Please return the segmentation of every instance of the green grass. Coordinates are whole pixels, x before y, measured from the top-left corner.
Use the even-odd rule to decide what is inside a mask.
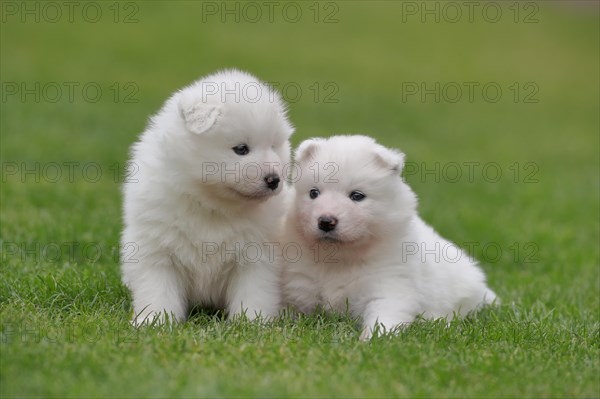
[[[599,154],[599,24],[597,5],[571,6],[550,2],[541,3],[535,24],[514,23],[508,3],[502,3],[503,17],[497,24],[488,23],[476,12],[474,23],[420,22],[418,15],[402,23],[402,2],[338,2],[337,23],[314,23],[311,3],[299,3],[304,13],[299,23],[288,23],[276,12],[274,23],[222,22],[215,16],[202,23],[202,3],[173,3],[138,2],[137,24],[112,23],[111,2],[99,3],[104,15],[98,23],[86,23],[77,12],[74,22],[46,23],[7,15],[0,28],[2,99],[0,114],[2,172],[0,237],[2,244],[0,292],[1,342],[0,393],[1,397],[193,397],[600,397]],[[463,177],[455,182],[413,170],[405,176],[420,197],[420,214],[446,237],[462,245],[469,242],[503,304],[446,327],[443,322],[422,321],[393,337],[381,337],[362,344],[355,322],[344,315],[315,315],[294,321],[283,319],[267,326],[238,321],[228,322],[209,312],[197,312],[185,325],[136,331],[129,326],[130,296],[120,281],[117,255],[121,223],[119,186],[129,145],[172,91],[216,69],[233,66],[248,70],[268,81],[300,85],[303,96],[289,106],[296,129],[294,145],[307,137],[340,133],[367,133],[386,145],[403,149],[409,161],[430,169],[453,162],[463,166]],[[403,83],[498,82],[504,93],[497,103],[485,102],[480,95],[454,103],[402,96]],[[104,90],[99,102],[86,102],[79,90],[71,102],[65,93],[58,102],[6,94],[12,84],[95,82]],[[49,168],[41,178],[8,173],[23,162],[29,168],[59,163],[64,176],[53,183]],[[531,82],[538,86],[537,103],[523,103],[524,89],[516,103],[509,86]],[[495,162],[504,174],[497,183],[481,173],[483,165]],[[102,172],[97,182],[82,173],[83,166],[95,162]],[[122,102],[129,81],[139,88],[135,103]],[[464,162],[480,162],[471,182]],[[64,162],[79,162],[71,183]],[[333,81],[335,104],[325,101]],[[116,81],[120,89],[118,102],[111,87]],[[315,102],[313,85],[316,81],[320,91]],[[520,172],[516,179],[511,165],[517,163]],[[122,2],[120,18],[129,11]],[[525,176],[534,170],[532,183]]]

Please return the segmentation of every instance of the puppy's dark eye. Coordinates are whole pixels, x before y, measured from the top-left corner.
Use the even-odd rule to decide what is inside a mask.
[[[365,199],[366,197],[367,196],[363,193],[359,191],[354,191],[350,193],[349,197],[352,201],[359,202]]]
[[[314,188],[310,190],[309,195],[311,199],[315,199],[320,195],[320,191],[318,189]]]
[[[241,156],[246,155],[250,152],[248,145],[244,144],[240,144],[232,148],[232,149],[236,154]]]

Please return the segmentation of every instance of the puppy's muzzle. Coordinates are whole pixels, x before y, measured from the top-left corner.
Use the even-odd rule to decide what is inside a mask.
[[[318,225],[319,229],[325,232],[327,232],[331,231],[335,229],[338,223],[338,221],[335,217],[329,216],[322,216],[318,218]]]
[[[275,190],[277,189],[280,182],[280,177],[276,174],[270,174],[264,178],[264,180],[268,188],[274,191]]]

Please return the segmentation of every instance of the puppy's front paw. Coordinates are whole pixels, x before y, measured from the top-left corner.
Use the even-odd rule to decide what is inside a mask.
[[[372,337],[372,329],[369,327],[364,327],[362,332],[359,338],[360,341],[369,341]]]
[[[251,322],[267,323],[273,320],[277,315],[270,312],[266,312],[256,309],[236,308],[238,309],[230,309],[228,313],[228,319],[244,319]]]
[[[160,312],[156,311],[143,311],[138,314],[134,314],[131,321],[131,325],[136,328],[144,326],[153,326],[170,325],[177,324],[180,320],[175,314],[164,311]]]
[[[382,336],[390,334],[395,335],[399,334],[401,331],[411,325],[413,323],[410,321],[405,321],[403,322],[386,324],[378,322],[371,326],[368,325],[364,327],[362,332],[359,338],[362,341],[367,341],[377,336]]]

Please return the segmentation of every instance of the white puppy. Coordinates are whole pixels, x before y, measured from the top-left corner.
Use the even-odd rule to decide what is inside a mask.
[[[441,237],[419,217],[416,211],[417,198],[400,176],[404,154],[377,144],[373,139],[363,136],[335,136],[328,139],[311,139],[302,143],[296,153],[297,168],[301,173],[295,184],[295,202],[286,220],[284,263],[282,278],[284,303],[302,312],[311,312],[317,307],[340,312],[349,311],[351,315],[362,318],[364,328],[361,338],[369,340],[378,324],[385,332],[412,322],[419,314],[426,318],[452,317],[456,314],[464,314],[494,300],[496,295],[486,286],[484,274],[466,253]],[[291,250],[295,243],[300,249]]]
[[[285,212],[284,195],[279,195],[284,189],[283,172],[290,158],[289,138],[294,130],[287,118],[285,105],[278,94],[250,74],[229,69],[204,78],[177,92],[167,101],[132,148],[132,158],[124,190],[124,230],[122,236],[122,275],[133,296],[134,324],[153,321],[184,320],[193,305],[204,305],[228,310],[229,317],[244,312],[249,318],[270,317],[277,314],[280,304],[278,276],[269,243],[273,242]]]

